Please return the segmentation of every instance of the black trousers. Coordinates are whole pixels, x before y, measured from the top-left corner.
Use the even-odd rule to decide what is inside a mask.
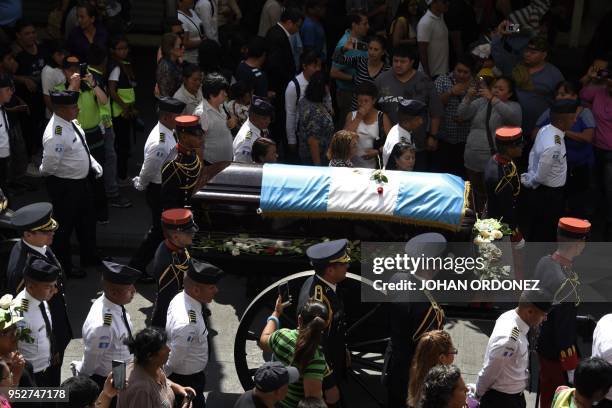
[[[119,179],[123,179],[127,178],[128,172],[128,162],[130,155],[131,140],[133,136],[133,123],[132,119],[127,119],[119,116],[113,118],[113,126],[115,134],[115,147],[117,155],[117,176]]]
[[[523,188],[524,195],[523,210],[527,223],[524,234],[525,238],[528,242],[556,242],[558,221],[564,212],[564,187],[559,187],[553,188],[541,185],[535,189],[531,189]]]
[[[153,260],[156,251],[159,245],[163,240],[163,233],[161,225],[161,215],[162,211],[161,200],[161,184],[149,183],[145,193],[146,202],[151,212],[151,226],[139,248],[128,265],[140,271],[145,272],[148,264]]]
[[[387,390],[387,408],[405,408],[407,404],[409,377],[409,368],[411,363],[412,357],[411,353],[401,352],[393,352],[391,342],[389,342],[385,354],[385,383]]]
[[[46,369],[40,372],[34,374],[34,378],[36,382],[36,387],[59,387],[61,380],[61,363],[59,364],[50,366]]]
[[[492,389],[485,392],[480,401],[480,408],[526,408],[526,401],[523,393],[515,394],[506,394]]]
[[[8,194],[7,191],[8,167],[9,157],[5,158],[0,158],[0,187],[5,195],[5,196]]]
[[[604,398],[604,399],[600,401],[597,405],[598,408],[612,408],[612,400]]]
[[[464,157],[465,143],[452,144],[442,140],[438,140],[438,148],[433,155],[433,169],[437,172],[454,174],[465,179],[466,175],[464,164]]]
[[[200,372],[195,374],[189,375],[182,375],[174,373],[167,377],[172,381],[180,385],[185,387],[189,387],[193,388],[196,392],[196,396],[192,402],[192,408],[203,408],[206,406],[205,399],[203,394],[205,385],[205,375],[204,370]],[[177,397],[177,406],[181,406],[182,401],[180,397]]]
[[[59,227],[55,234],[52,248],[68,276],[72,271],[70,239],[73,231],[77,233],[81,263],[86,263],[95,257],[96,247],[96,216],[94,208],[93,182],[90,177],[78,180],[60,178],[53,176],[48,176],[45,180],[47,191],[53,205],[55,219],[59,222]]]

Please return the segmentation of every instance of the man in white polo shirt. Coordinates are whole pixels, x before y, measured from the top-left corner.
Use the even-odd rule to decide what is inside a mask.
[[[443,14],[448,11],[450,0],[425,0],[428,6],[428,10],[419,21],[417,27],[417,38],[420,60],[419,70],[433,78],[439,75],[448,73],[449,69],[449,42],[448,29],[444,21]]]

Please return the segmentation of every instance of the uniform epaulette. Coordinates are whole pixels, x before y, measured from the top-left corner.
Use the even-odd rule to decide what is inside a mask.
[[[561,139],[559,135],[555,135],[554,140],[555,144],[561,144]]]
[[[189,310],[188,312],[189,322],[192,323],[196,323],[197,319],[196,318],[196,312],[193,310]]]
[[[62,133],[63,128],[61,126],[57,125],[55,128],[55,135],[61,135]]]
[[[519,335],[520,335],[520,331],[518,327],[516,326],[512,329],[511,333],[510,338],[515,341],[518,341]]]
[[[313,296],[314,300],[321,302],[324,302],[324,294],[322,285],[316,285],[314,289],[314,294]]]
[[[251,139],[252,135],[252,131],[250,130],[246,132],[245,138],[246,140]]]
[[[25,298],[23,298],[21,304],[22,312],[28,312],[29,306],[29,300]]]
[[[166,133],[162,132],[161,131],[159,139],[160,143],[165,143],[165,134]]]
[[[112,322],[112,314],[110,313],[105,313],[104,316],[103,320],[103,324],[106,326],[111,326]]]

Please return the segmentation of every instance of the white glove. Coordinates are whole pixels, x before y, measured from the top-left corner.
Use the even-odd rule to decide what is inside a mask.
[[[569,370],[568,372],[567,370],[568,382],[573,385],[574,381],[574,376],[575,370]]]
[[[98,163],[96,162],[92,162],[92,167],[95,173],[95,178],[98,179],[103,176],[103,170],[102,166]]]
[[[142,185],[140,182],[140,178],[137,176],[132,179],[133,185],[136,190],[140,191],[144,191],[146,188],[146,186]]]
[[[530,185],[529,181],[528,183],[527,173],[523,173],[522,175],[521,173],[520,179],[522,184],[529,187]]]

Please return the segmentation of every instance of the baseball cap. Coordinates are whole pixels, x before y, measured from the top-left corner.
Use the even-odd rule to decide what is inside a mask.
[[[299,371],[293,366],[285,367],[281,362],[267,362],[258,368],[254,376],[255,387],[262,392],[271,392],[276,390],[287,384],[293,383],[299,380]]]

